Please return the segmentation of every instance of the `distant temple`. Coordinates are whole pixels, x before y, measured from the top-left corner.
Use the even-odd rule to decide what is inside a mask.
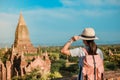
[[[0,80],[11,80],[12,77],[17,76],[23,76],[29,72],[30,72],[35,69],[38,68],[39,68],[41,75],[46,75],[50,72],[51,62],[50,60],[47,52],[40,54],[42,55],[38,55],[39,53],[38,54],[38,49],[33,46],[30,40],[29,36],[29,32],[26,25],[23,17],[21,13],[19,19],[19,21],[16,29],[15,36],[14,45],[13,43],[12,48],[8,49],[4,49],[7,51],[5,51],[5,55],[6,55],[8,59],[4,62],[3,63],[1,59],[0,62]],[[32,56],[28,55],[30,54],[34,54]],[[32,62],[27,62],[29,60]]]
[[[23,17],[21,13],[19,19],[19,21],[16,29],[15,36],[15,40],[13,46],[15,51],[19,53],[23,52],[24,53],[37,53],[37,49],[34,48],[30,40],[29,36],[29,32],[26,25]]]

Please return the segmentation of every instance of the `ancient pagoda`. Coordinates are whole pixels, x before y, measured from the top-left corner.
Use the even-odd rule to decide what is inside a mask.
[[[27,28],[26,24],[22,15],[22,13],[20,13],[20,17],[19,18],[18,23],[15,34],[15,38],[14,42],[13,47],[15,51],[15,52],[20,53],[36,53],[37,51],[38,50],[34,48],[30,40],[28,28]]]

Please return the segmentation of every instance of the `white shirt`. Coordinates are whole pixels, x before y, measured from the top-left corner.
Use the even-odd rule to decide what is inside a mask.
[[[72,57],[81,57],[85,56],[85,52],[83,51],[82,47],[77,47],[79,48],[70,49],[70,53]],[[97,52],[95,53],[98,53],[103,60],[103,55],[102,51],[98,48],[97,47]]]

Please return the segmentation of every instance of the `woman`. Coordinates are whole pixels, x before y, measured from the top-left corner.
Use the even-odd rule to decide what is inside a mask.
[[[93,28],[85,28],[81,35],[77,36],[73,36],[63,47],[61,50],[61,54],[62,53],[66,55],[69,55],[73,57],[79,57],[79,66],[82,67],[83,65],[83,61],[82,61],[84,56],[86,56],[86,54],[84,50],[85,49],[87,51],[88,55],[95,55],[99,54],[102,59],[103,59],[103,55],[102,51],[98,48],[97,47],[96,42],[95,44],[94,40],[99,39],[95,36],[95,32]],[[78,40],[83,40],[83,42],[85,45],[84,49],[81,47],[76,48],[72,49],[69,49],[70,45],[74,42]],[[80,71],[79,80],[82,80],[83,79],[82,76],[81,71]]]

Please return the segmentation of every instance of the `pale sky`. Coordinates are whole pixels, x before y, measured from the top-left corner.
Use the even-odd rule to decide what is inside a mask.
[[[0,44],[8,45],[9,44],[13,44],[15,35],[15,29],[16,29],[20,13],[21,11],[23,15],[23,16],[29,30],[31,42],[35,45],[64,45],[64,43],[72,37],[72,36],[81,34],[82,30],[86,27],[92,27],[94,28],[96,32],[96,36],[100,37],[99,38],[99,40],[95,42],[102,44],[106,44],[108,43],[112,44],[116,43],[120,43],[120,0],[0,0]]]

